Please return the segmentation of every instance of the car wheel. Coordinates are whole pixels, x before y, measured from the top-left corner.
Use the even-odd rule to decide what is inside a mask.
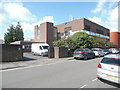
[[[77,59],[75,56],[74,59]]]
[[[84,56],[84,60],[87,60],[89,58],[86,56]]]

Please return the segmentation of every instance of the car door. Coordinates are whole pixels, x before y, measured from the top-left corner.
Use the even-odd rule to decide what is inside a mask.
[[[85,50],[87,54],[87,57],[90,58],[91,58],[91,53],[89,49],[87,47]]]

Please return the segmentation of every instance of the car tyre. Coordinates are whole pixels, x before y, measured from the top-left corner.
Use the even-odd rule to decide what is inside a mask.
[[[75,56],[74,59],[77,59]]]
[[[33,54],[34,55],[35,55],[34,51]]]

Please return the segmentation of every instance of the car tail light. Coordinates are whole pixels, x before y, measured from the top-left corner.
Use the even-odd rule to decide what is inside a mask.
[[[78,53],[84,53],[86,52],[81,52],[81,51]]]
[[[98,67],[98,68],[102,68],[101,64],[99,62]]]

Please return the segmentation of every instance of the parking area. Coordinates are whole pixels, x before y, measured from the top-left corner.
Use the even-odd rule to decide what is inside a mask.
[[[2,70],[16,68],[26,67],[31,66],[40,65],[53,64],[63,62],[74,61],[75,60],[74,57],[60,58],[49,58],[46,56],[42,57],[44,56],[36,55],[31,54],[33,53],[23,53],[23,59],[15,62],[4,62],[0,64],[0,69]],[[101,58],[103,57],[97,57],[93,59],[84,60],[84,59],[77,60],[80,61],[87,61],[96,59]]]
[[[73,57],[63,58],[58,59],[45,57],[37,55],[33,55],[32,53],[23,53],[23,59],[19,61],[13,62],[4,62],[0,64],[0,69],[2,70],[16,68],[25,67],[39,65],[53,64],[56,63],[65,62],[71,60],[73,60]]]
[[[71,88],[116,88],[120,87],[115,84],[105,81],[101,81],[97,79],[97,66],[103,57],[97,57],[93,59],[83,60],[85,59],[75,60],[73,57],[56,59],[45,57],[34,55],[31,53],[24,53],[24,58],[23,60],[18,62],[5,63],[2,65],[3,73],[3,77],[4,83],[3,83],[5,87],[14,87],[18,88],[19,87],[23,87],[23,88],[27,86],[27,87],[31,87],[31,84],[33,84],[32,87],[35,88],[35,87],[42,88],[63,88],[63,87],[68,88],[68,87]],[[19,84],[20,81],[21,83],[21,79],[17,78],[16,79],[14,78],[17,73],[18,74],[23,75],[24,77],[20,77],[24,80],[25,84]],[[10,79],[8,75],[8,74],[12,73],[13,75],[12,74]],[[13,80],[12,84],[9,85],[9,81]],[[40,85],[36,85],[36,80],[39,84]],[[17,85],[14,85],[14,82],[19,82],[15,84]],[[15,76],[13,73],[13,72],[16,73]],[[28,78],[31,78],[31,80],[28,80]],[[29,83],[29,84],[27,83],[28,81]],[[8,77],[7,79],[5,78]],[[29,76],[28,74],[29,72]],[[46,79],[47,77],[47,81]],[[34,81],[35,79],[35,83]],[[52,85],[51,83],[52,81]]]

